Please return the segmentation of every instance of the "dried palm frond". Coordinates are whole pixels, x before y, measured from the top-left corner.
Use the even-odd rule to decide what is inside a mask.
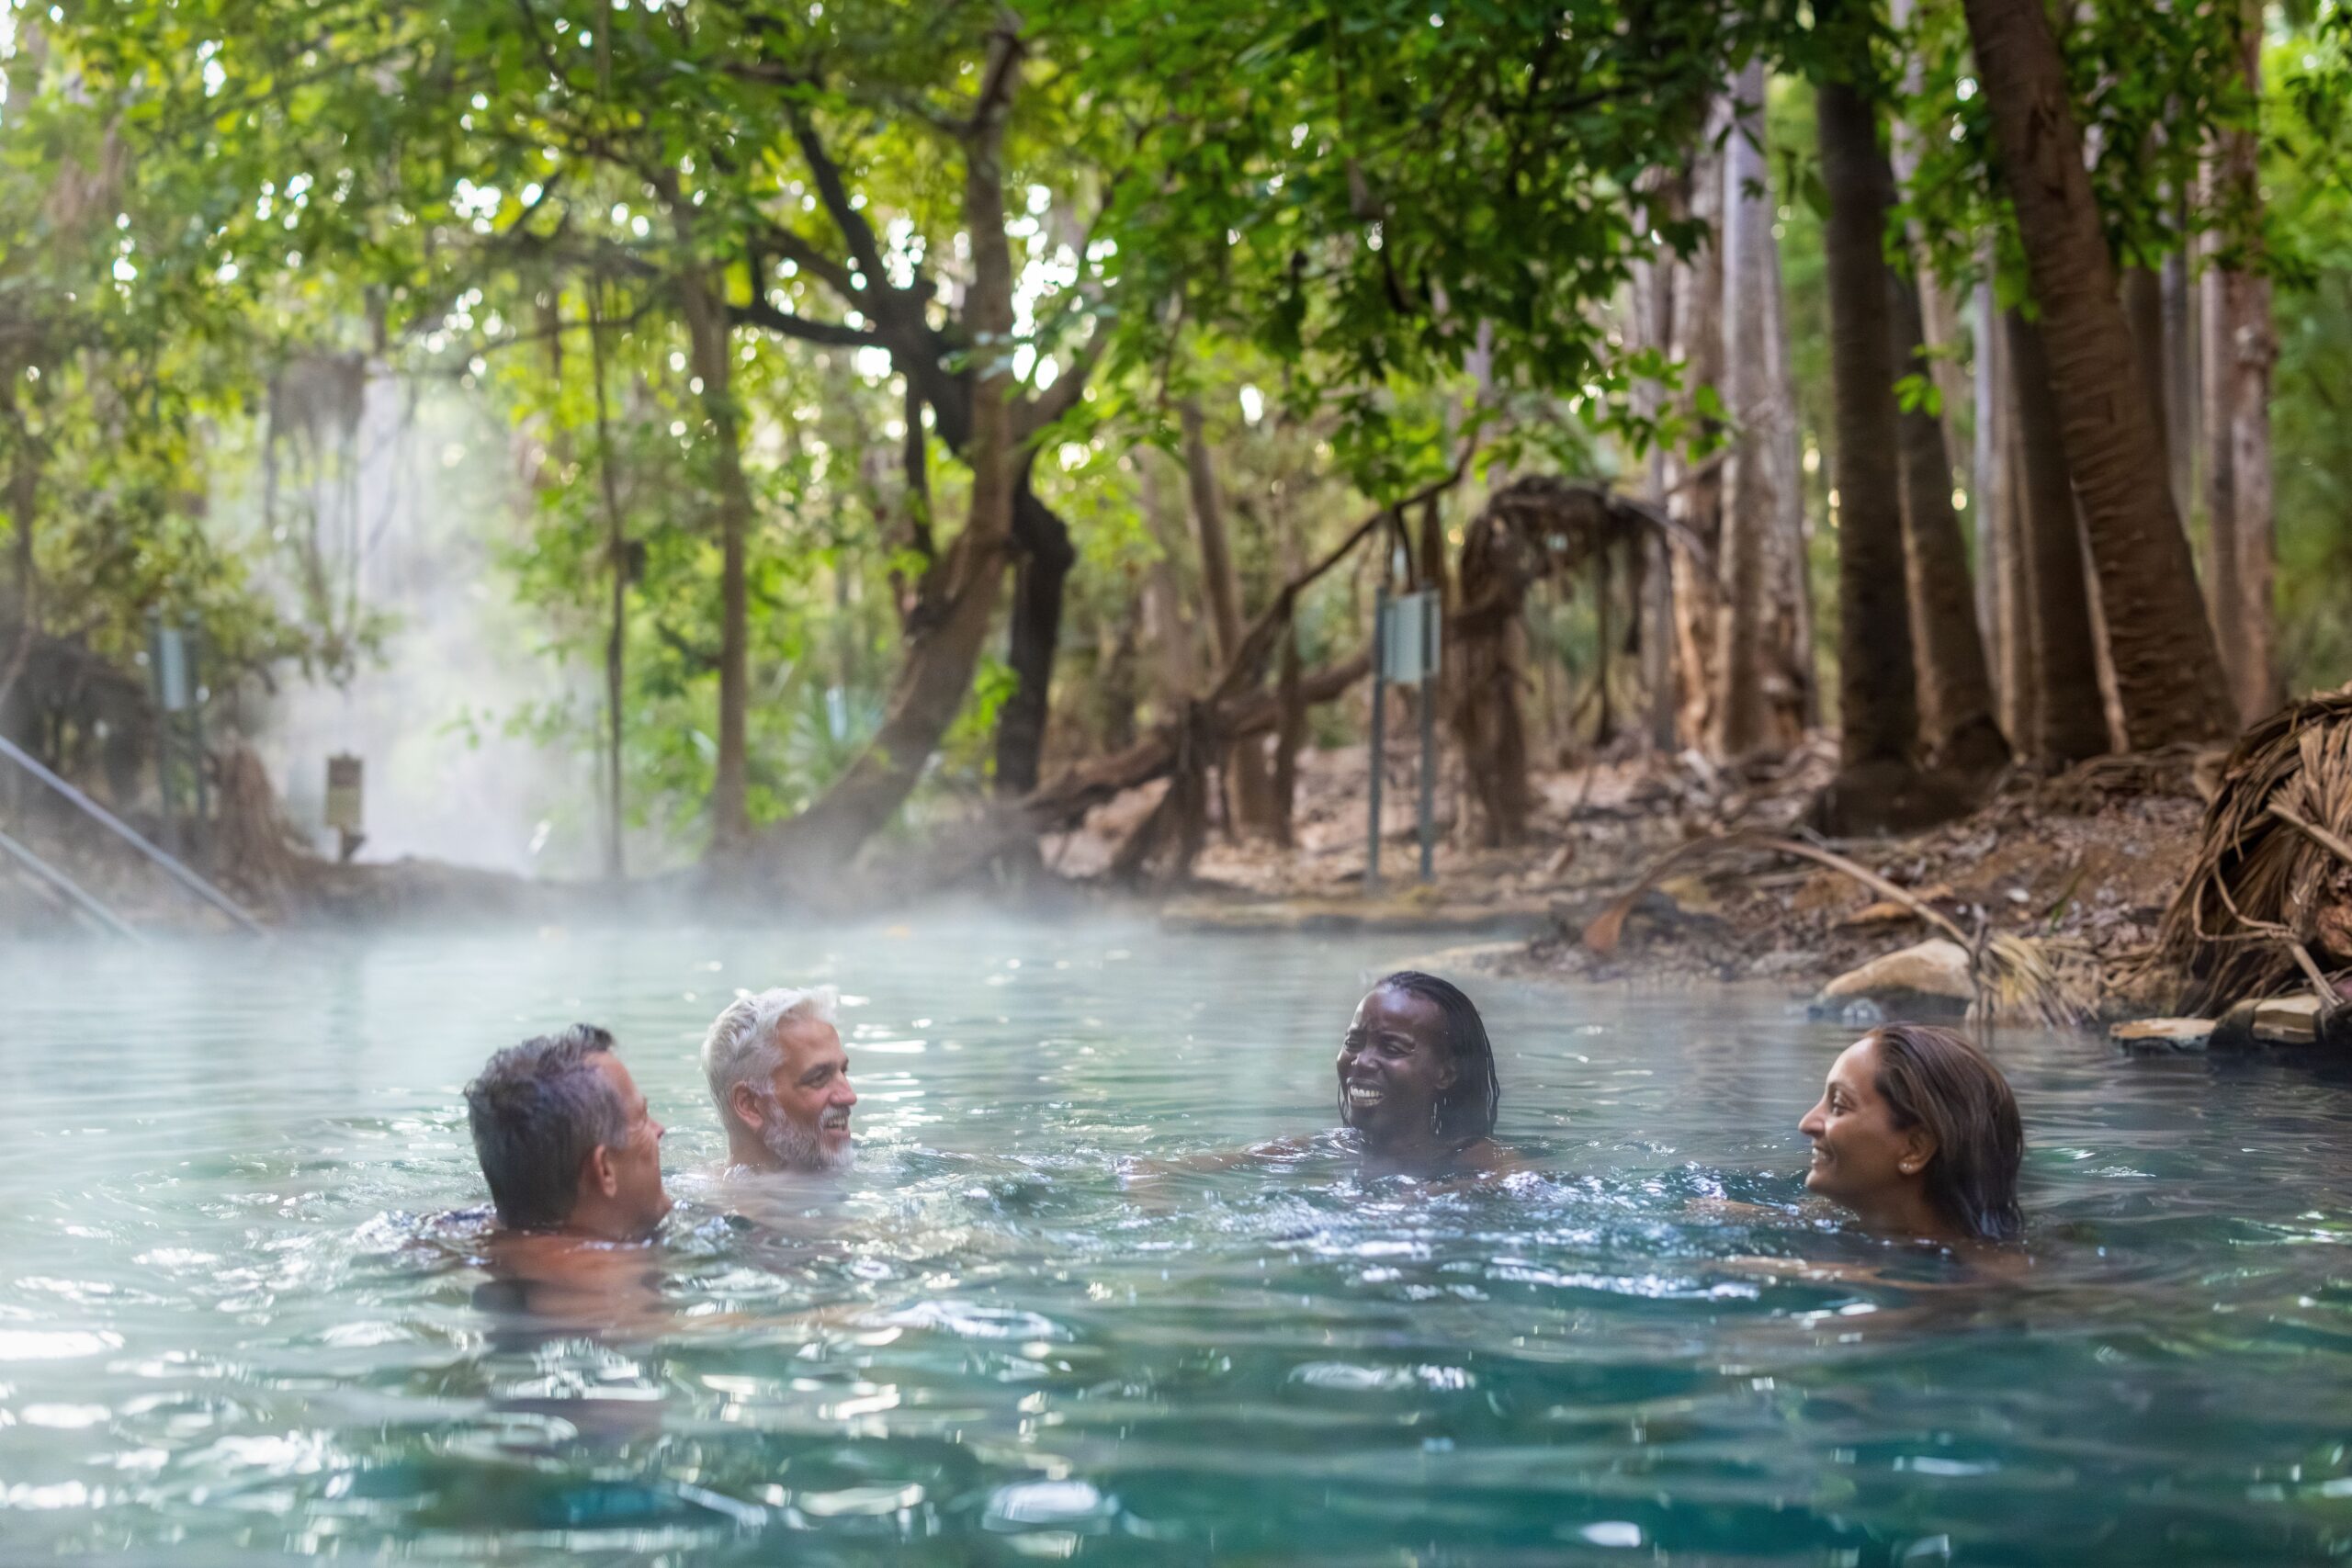
[[[2183,981],[2181,1010],[2199,1013],[2247,998],[2274,996],[2303,988],[2307,977],[2294,950],[2299,943],[2325,973],[2352,966],[2352,863],[2338,852],[2352,837],[2352,686],[2289,705],[2245,732],[2229,759],[2201,828],[2198,857],[2160,925],[2154,961]]]
[[[1902,905],[1970,953],[1974,994],[1968,1017],[1984,1022],[2005,1018],[2030,1018],[2058,1028],[2076,1024],[2087,1012],[2081,983],[2064,973],[2058,945],[2041,938],[1990,932],[1980,942],[1918,897],[1843,855],[1804,841],[1750,831],[1736,831],[1684,843],[1659,859],[1627,890],[1587,923],[1581,937],[1587,949],[1603,956],[1614,951],[1634,902],[1678,863],[1723,848],[1751,848],[1805,859],[1849,876],[1881,896]]]

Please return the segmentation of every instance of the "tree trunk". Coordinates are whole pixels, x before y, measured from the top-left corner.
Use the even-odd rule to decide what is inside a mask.
[[[1787,627],[1773,615],[1780,593],[1783,487],[1794,474],[1782,471],[1781,447],[1794,442],[1793,399],[1776,371],[1773,299],[1779,285],[1770,171],[1763,141],[1763,69],[1753,61],[1733,90],[1744,111],[1724,149],[1722,242],[1724,277],[1722,329],[1725,397],[1736,431],[1725,478],[1721,564],[1724,600],[1714,641],[1718,649],[1715,750],[1731,759],[1792,743],[1791,719],[1802,724],[1802,685],[1788,667]]]
[[[608,409],[608,392],[604,334],[605,292],[600,278],[592,284],[590,336],[599,479],[606,523],[606,563],[610,574],[609,612],[605,664],[607,732],[603,871],[607,881],[619,882],[625,875],[623,796],[626,670],[627,595],[632,570],[625,522],[617,493]]]
[[[1197,400],[1186,398],[1180,408],[1187,472],[1202,564],[1204,591],[1209,600],[1220,665],[1229,665],[1238,650],[1243,633],[1238,573],[1232,553],[1212,457]],[[1227,753],[1226,764],[1235,820],[1227,821],[1228,831],[1238,839],[1243,834],[1273,831],[1272,793],[1262,746],[1253,738],[1237,741]]]
[[[1905,590],[1898,425],[1884,243],[1892,193],[1872,105],[1847,81],[1824,81],[1816,96],[1822,175],[1831,201],[1825,231],[1835,417],[1833,470],[1838,503],[1840,611],[1841,787],[1834,786],[1829,816],[1835,831],[1886,826],[1879,812],[1913,767],[1917,716]]]
[[[739,412],[731,391],[732,359],[722,271],[708,263],[690,263],[678,276],[679,299],[688,329],[693,369],[702,382],[701,405],[711,429],[710,441],[722,557],[718,713],[716,768],[711,797],[712,834],[709,855],[721,862],[738,855],[750,839],[747,761],[748,623],[745,550],[754,503],[742,468]],[[687,220],[680,220],[681,241],[688,240]]]
[[[2043,767],[2061,768],[2109,750],[2108,727],[2099,685],[2075,496],[2067,468],[2041,334],[2014,309],[2007,316],[2007,346],[2015,389],[2023,486],[2021,514],[2030,610],[2028,623],[2036,687],[2035,725],[2026,748]]]
[[[1191,624],[1184,618],[1185,597],[1176,566],[1182,552],[1182,526],[1171,519],[1164,491],[1153,468],[1155,455],[1151,447],[1137,447],[1134,455],[1142,512],[1148,528],[1159,548],[1159,556],[1147,570],[1142,610],[1147,631],[1159,657],[1160,711],[1164,719],[1181,712],[1184,704],[1198,694],[1199,663]]]
[[[2227,734],[2228,697],[2147,401],[2137,394],[2134,354],[2069,96],[2064,62],[2041,0],[1964,0],[1969,28],[2041,321],[2069,468],[2080,496],[2100,592],[2110,620],[2109,646],[2130,745],[2138,750]]]
[[[1672,752],[1677,744],[1672,642],[1669,630],[1672,610],[1669,547],[1661,531],[1645,530],[1639,547],[1635,596],[1640,672],[1647,715],[1647,740],[1654,751]],[[1633,324],[1637,346],[1665,349],[1670,341],[1672,310],[1672,267],[1661,258],[1635,261],[1631,286]],[[1668,460],[1662,446],[1653,444],[1644,468],[1644,494],[1652,505],[1665,505]],[[1638,382],[1633,394],[1636,413],[1655,418],[1661,393],[1654,381]],[[1449,684],[1460,678],[1449,671]]]
[[[1973,445],[1971,509],[1976,546],[1976,615],[1996,684],[1996,715],[2006,735],[2020,744],[2027,732],[2019,722],[2012,669],[2013,600],[2009,592],[2009,540],[2013,532],[2008,514],[2014,504],[2014,487],[2010,484],[2012,405],[2000,318],[1996,311],[1989,271],[1972,295]]]
[[[2153,415],[2159,447],[2164,455],[2168,483],[2171,471],[2169,417],[2167,409],[2163,287],[2161,274],[2155,269],[2132,265],[2123,270],[2122,299],[2134,348],[2137,378]]]
[[[2007,764],[2011,749],[1994,717],[1992,690],[1975,614],[1967,551],[1952,501],[1953,470],[1945,444],[1945,424],[1937,415],[1919,406],[1899,414],[1907,592],[1924,729],[1935,764],[1967,773],[1985,773]],[[1926,374],[1924,330],[1913,281],[1890,270],[1888,279],[1899,367],[1912,373]]]
[[[2040,731],[2041,684],[2036,664],[2032,624],[2033,588],[2030,569],[2031,539],[2022,435],[2015,405],[2013,356],[2007,351],[2006,322],[1995,339],[2000,345],[2005,383],[2001,460],[2008,499],[2000,519],[2004,576],[2003,680],[2010,696],[2008,721],[2005,727],[2020,755],[2030,755]]]
[[[2197,326],[2197,286],[2190,276],[2189,257],[2185,249],[2177,249],[2165,255],[2161,275],[2166,374],[2167,445],[2170,478],[2177,510],[2184,519],[2192,514],[2196,502],[2196,463],[2201,397]]]
[[[1050,714],[1051,680],[1060,638],[1066,581],[1077,558],[1065,521],[1035,496],[1031,488],[1025,457],[1012,502],[1012,536],[1018,560],[1009,632],[1008,664],[1017,682],[998,716],[995,789],[1000,795],[1026,795],[1037,783]]]
[[[2275,554],[2269,412],[2271,372],[2277,355],[2268,280],[2262,271],[2258,130],[2226,130],[2219,137],[2211,174],[2214,205],[2227,215],[2235,228],[2222,259],[2207,276],[2207,379],[2208,502],[2211,540],[2211,601],[2237,721],[2250,724],[2278,707],[2281,693],[2275,660],[2273,593]],[[2257,0],[2241,0],[2238,67],[2245,91],[2258,102],[2261,7]]]
[[[1688,265],[1671,268],[1678,277],[1672,339],[1683,376],[1684,415],[1695,434],[1718,434],[1719,423],[1700,413],[1695,395],[1701,387],[1722,389],[1725,371],[1723,327],[1724,258],[1718,234],[1724,206],[1722,160],[1714,137],[1728,125],[1728,102],[1719,98],[1709,111],[1706,134],[1692,153],[1688,214],[1710,232]],[[1690,550],[1679,547],[1671,551],[1679,733],[1697,745],[1711,745],[1717,732],[1712,713],[1721,658],[1714,640],[1723,598],[1714,572]],[[1668,502],[1669,510],[1716,559],[1721,557],[1724,512],[1724,470],[1718,466],[1679,471]]]
[[[844,866],[903,805],[968,693],[1006,572],[1020,458],[1013,405],[1018,390],[1004,355],[981,355],[969,374],[969,427],[966,456],[972,475],[967,525],[927,578],[907,652],[877,733],[854,763],[815,804],[769,835],[765,858],[792,874],[821,874]],[[983,81],[1000,85],[965,136],[964,217],[973,253],[964,315],[976,342],[1002,342],[1014,331],[1014,269],[1005,229],[1002,149],[1005,119],[1018,84],[1020,43],[1008,32],[993,37]]]
[[[1768,694],[1775,709],[1775,729],[1792,746],[1822,722],[1819,677],[1815,661],[1815,622],[1808,523],[1795,385],[1792,370],[1779,247],[1775,239],[1765,249],[1766,271],[1760,282],[1769,384],[1779,410],[1765,453],[1774,495],[1768,573],[1771,604],[1765,641],[1781,672]]]

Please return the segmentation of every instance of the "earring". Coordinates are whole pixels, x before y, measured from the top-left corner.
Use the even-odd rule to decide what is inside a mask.
[[[1433,1101],[1430,1118],[1430,1125],[1431,1135],[1442,1135],[1443,1116],[1444,1100]]]

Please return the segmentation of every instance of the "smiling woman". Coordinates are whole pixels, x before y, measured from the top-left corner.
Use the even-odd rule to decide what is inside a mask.
[[[2014,1096],[2000,1071],[1973,1045],[1951,1030],[1891,1022],[1849,1045],[1832,1066],[1821,1099],[1799,1123],[1814,1146],[1806,1188],[1851,1210],[1871,1229],[1945,1241],[2014,1242],[2023,1228],[2016,1188],[2023,1154],[2021,1122]]]
[[[1342,1122],[1363,1137],[1365,1174],[1429,1176],[1494,1169],[1501,1156],[1491,1137],[1500,1101],[1491,1044],[1476,1006],[1452,983],[1415,971],[1400,971],[1385,977],[1360,1002],[1337,1057],[1338,1101]]]

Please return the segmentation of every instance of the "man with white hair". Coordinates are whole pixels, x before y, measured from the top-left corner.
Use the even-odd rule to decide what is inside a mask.
[[[848,1061],[834,1022],[838,996],[833,987],[805,989],[777,988],[741,995],[715,1019],[702,1048],[702,1066],[729,1138],[728,1164],[760,1170],[833,1171],[846,1168],[854,1157],[849,1118],[858,1098],[850,1083]]]

